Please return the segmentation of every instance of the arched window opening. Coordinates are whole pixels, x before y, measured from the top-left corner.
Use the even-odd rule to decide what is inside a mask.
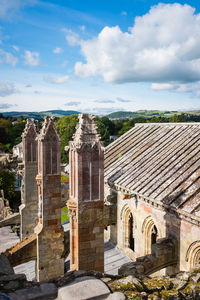
[[[151,236],[151,245],[155,244],[157,240],[158,232],[156,226],[154,225],[152,229]]]
[[[142,227],[142,232],[144,235],[145,242],[144,255],[151,254],[152,250],[152,245],[156,243],[159,238],[161,238],[161,233],[160,235],[159,227],[156,226],[154,221],[151,216],[148,216],[144,221]]]
[[[196,267],[200,267],[200,248],[196,253],[194,257],[194,260],[193,267],[198,268]]]
[[[135,251],[135,245],[134,232],[135,224],[133,215],[130,210],[131,209],[127,208],[124,213],[123,218],[123,237],[124,243],[123,243],[124,248],[128,248],[134,251]]]
[[[189,247],[187,251],[185,260],[189,263],[189,270],[191,271],[195,268],[199,268],[200,266],[200,240],[196,240],[198,241],[193,242]]]
[[[135,251],[134,246],[135,241],[134,240],[133,233],[134,235],[133,228],[134,223],[133,221],[133,217],[132,213],[130,213],[129,218],[129,248],[133,250],[134,251]]]

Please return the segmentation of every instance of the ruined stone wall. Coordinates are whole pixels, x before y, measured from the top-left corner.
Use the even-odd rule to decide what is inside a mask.
[[[111,228],[110,225],[106,231],[106,237],[112,241],[116,241],[115,244],[134,261],[139,257],[143,256],[150,253],[148,249],[149,245],[148,242],[150,231],[154,224],[158,230],[156,239],[168,237],[172,238],[176,243],[176,250],[178,257],[178,262],[176,266],[168,267],[153,275],[171,274],[181,270],[190,271],[194,266],[195,260],[200,262],[200,227],[196,224],[189,223],[190,217],[187,222],[176,213],[165,209],[160,209],[154,206],[154,208],[149,202],[149,205],[136,196],[134,196],[129,199],[123,199],[125,192],[121,191],[118,191],[117,204],[117,224]],[[124,218],[128,210],[133,214],[133,232],[135,243],[135,248],[133,252],[130,248],[127,248],[125,242],[126,226]],[[108,195],[109,188],[108,186],[106,189]]]
[[[25,165],[24,174],[24,201],[20,207],[20,214],[21,220],[20,233],[21,239],[33,233],[34,233],[34,228],[37,224],[38,220],[38,197],[36,180],[36,176],[38,172],[38,169],[37,162],[32,162],[34,163],[29,163],[26,167]]]
[[[60,165],[60,138],[57,132],[54,124],[51,118],[46,117],[42,128],[38,137],[38,173],[37,177],[39,205],[39,222],[35,230],[37,234],[37,267],[36,271],[37,277],[37,281],[48,280],[64,274],[64,236],[63,229],[61,225],[61,188]]]
[[[104,157],[102,145],[99,137],[96,131],[96,126],[91,115],[79,115],[79,124],[76,131],[73,142],[70,142],[70,198],[67,204],[68,205],[70,220],[70,266],[71,270],[87,270],[104,271],[104,224],[103,220],[104,202],[104,186],[103,159]]]

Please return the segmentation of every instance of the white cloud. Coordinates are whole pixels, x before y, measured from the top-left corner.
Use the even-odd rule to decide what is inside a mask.
[[[22,8],[25,6],[32,5],[34,5],[36,2],[36,0],[0,0],[0,19],[9,19],[14,15]]]
[[[17,53],[19,51],[19,47],[15,45],[13,45],[12,47]]]
[[[78,34],[70,29],[64,28],[61,30],[66,33],[66,37],[67,43],[71,46],[76,46],[81,44],[81,40]]]
[[[82,55],[85,57],[86,62],[77,62],[75,65],[75,74],[84,77],[101,75],[105,82],[156,82],[160,83],[164,82],[190,82],[200,80],[200,14],[195,14],[195,9],[188,5],[181,5],[176,3],[174,4],[160,4],[151,8],[148,14],[136,18],[133,27],[129,29],[129,32],[122,32],[118,26],[112,27],[106,27],[101,31],[97,37],[91,40],[80,42]]]
[[[25,54],[24,56],[25,60],[25,64],[31,66],[35,66],[39,65],[39,53],[37,52],[32,52],[28,50],[25,50]]]
[[[157,91],[164,90],[172,90],[174,89],[174,85],[169,83],[152,83],[151,88],[153,90],[159,90]]]
[[[151,89],[156,91],[160,91],[162,90],[175,92],[180,93],[189,93],[194,96],[196,97],[200,97],[200,82],[196,82],[192,83],[181,84],[165,83],[152,83],[151,88]]]
[[[8,96],[17,92],[17,90],[15,88],[14,84],[9,82],[0,82],[0,97],[4,97]]]
[[[53,53],[58,54],[62,53],[63,51],[63,49],[58,47],[57,46],[54,50],[53,48]]]
[[[44,75],[43,80],[49,83],[56,84],[62,84],[68,82],[68,81],[70,77],[67,75],[63,76],[57,78],[54,78],[50,76],[45,76]]]
[[[5,51],[1,49],[0,50],[0,63],[4,63],[9,64],[13,66],[17,66],[16,65],[18,61],[18,59],[10,53]]]

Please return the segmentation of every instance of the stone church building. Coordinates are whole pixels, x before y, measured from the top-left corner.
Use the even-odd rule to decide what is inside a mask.
[[[181,270],[188,271],[200,264],[200,123],[173,123],[165,124],[159,123],[157,124],[138,124],[111,144],[106,147],[104,164],[105,198],[106,202],[115,204],[117,215],[117,222],[106,228],[104,235],[132,259],[138,261],[147,261],[157,245],[168,238],[175,243],[171,263],[167,252],[162,250],[165,257],[161,264],[155,271],[162,269],[162,274],[171,273]]]
[[[64,275],[64,262],[70,251],[70,270],[92,270],[104,272],[105,260],[104,237],[129,257],[132,261],[120,266],[119,273],[125,275],[134,275],[171,274],[181,270],[189,271],[200,265],[200,123],[138,124],[105,148],[101,141],[92,115],[81,114],[73,139],[69,144],[70,183],[69,188],[69,199],[67,203],[70,220],[70,230],[64,232],[61,222],[61,210],[63,206],[61,198],[60,138],[53,121],[50,117],[46,117],[39,132],[34,120],[28,120],[22,137],[24,154],[23,159],[22,206],[20,206],[21,228],[21,242],[5,252],[12,266],[18,265],[32,260],[36,261],[36,277],[38,281],[46,280]]]

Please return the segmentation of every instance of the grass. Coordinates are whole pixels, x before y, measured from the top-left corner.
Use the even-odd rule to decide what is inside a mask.
[[[66,206],[62,208],[61,211],[61,223],[65,222],[65,221],[69,220],[68,212],[68,208]]]

